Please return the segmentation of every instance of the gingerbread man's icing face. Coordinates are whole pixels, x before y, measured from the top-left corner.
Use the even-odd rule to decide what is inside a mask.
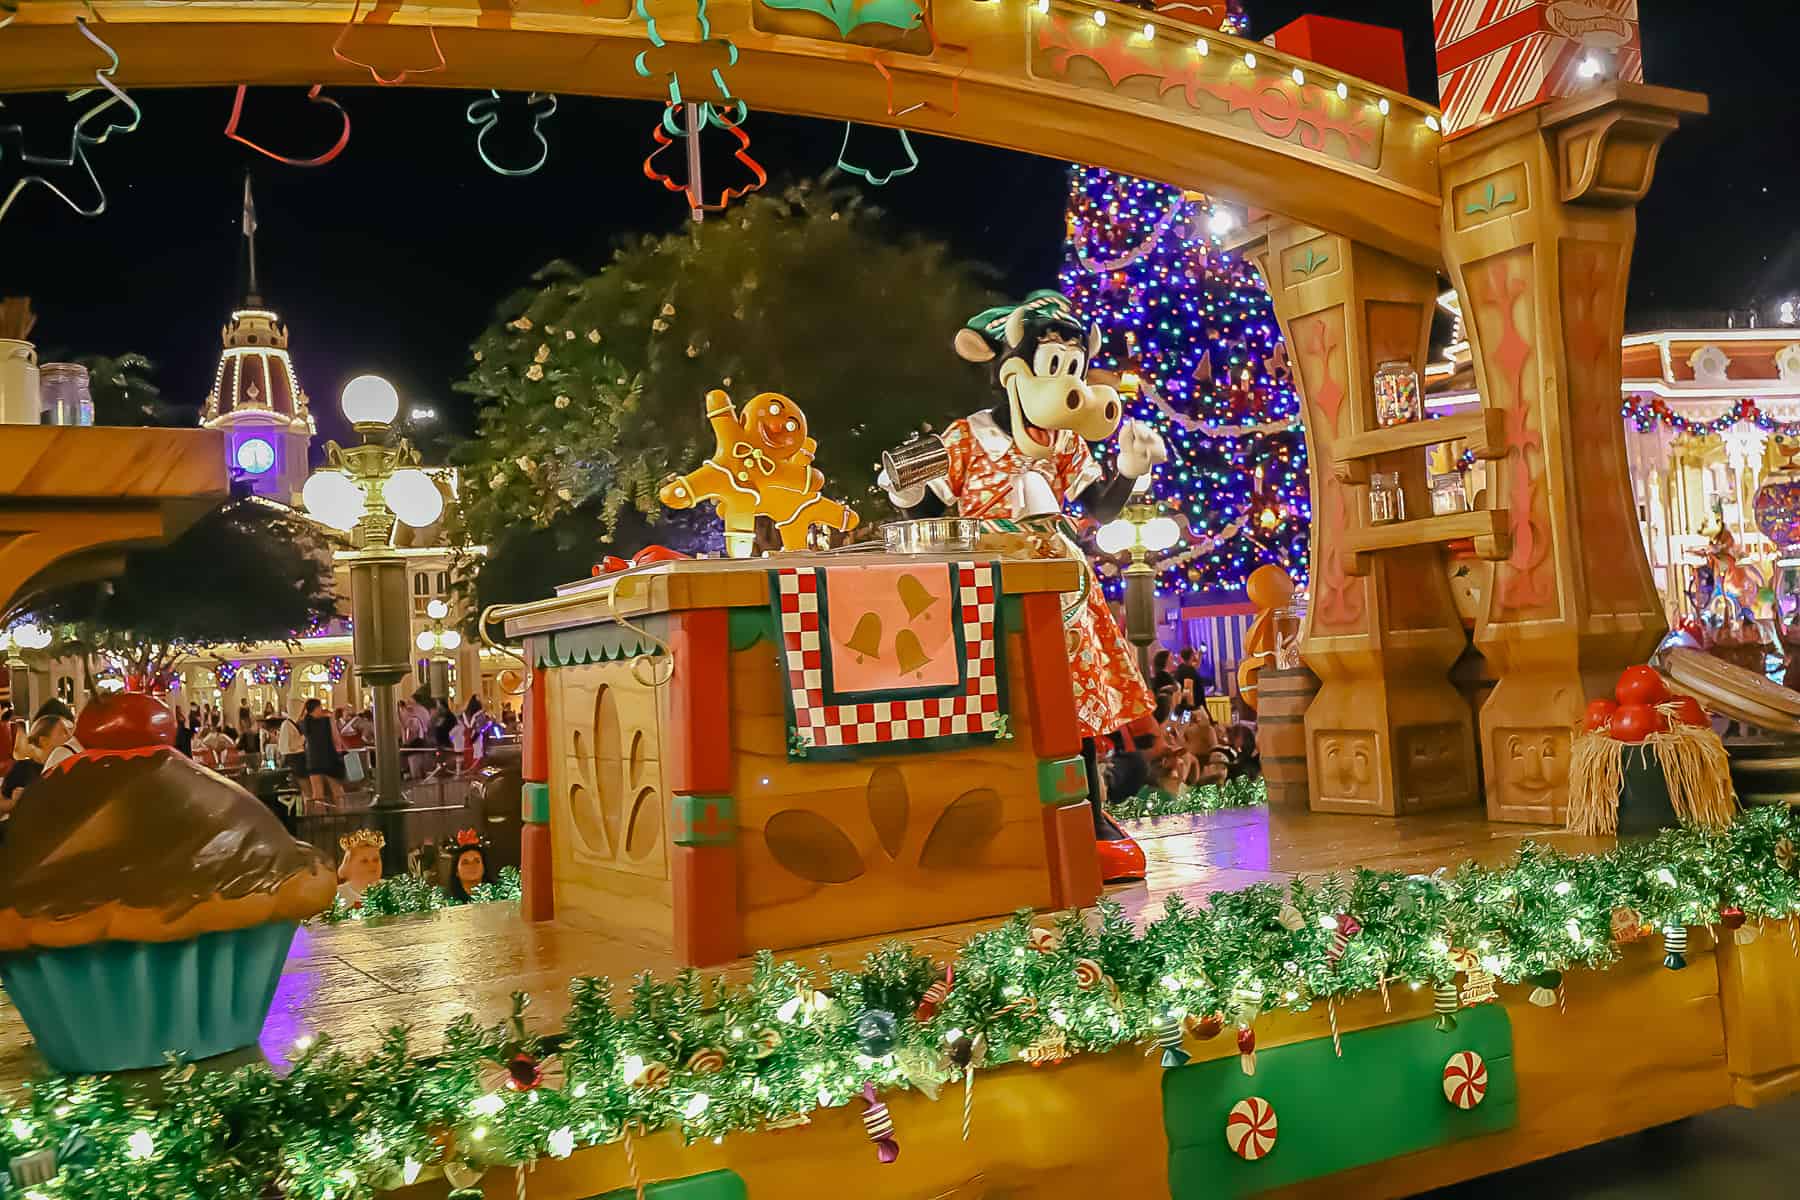
[[[748,436],[779,460],[785,460],[799,450],[807,440],[807,428],[804,415],[790,399],[773,393],[765,393],[752,401],[746,422]]]

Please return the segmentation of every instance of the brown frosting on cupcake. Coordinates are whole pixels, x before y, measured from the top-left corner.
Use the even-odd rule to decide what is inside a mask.
[[[291,837],[273,813],[243,788],[164,746],[124,752],[89,752],[45,776],[27,790],[6,829],[0,852],[0,951],[83,945],[104,940],[171,941],[278,920],[303,920],[332,905],[337,877],[318,850]]]

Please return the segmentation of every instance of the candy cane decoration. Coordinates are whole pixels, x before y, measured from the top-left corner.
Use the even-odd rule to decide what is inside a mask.
[[[897,1160],[900,1150],[894,1136],[894,1126],[886,1105],[876,1099],[873,1082],[866,1082],[863,1091],[865,1101],[868,1106],[862,1118],[868,1138],[877,1146],[879,1162],[889,1164]]]
[[[1475,1108],[1484,1100],[1488,1085],[1488,1075],[1484,1061],[1480,1055],[1471,1051],[1462,1051],[1451,1056],[1443,1071],[1443,1088],[1446,1099],[1457,1108],[1467,1110]]]
[[[954,987],[954,964],[946,967],[945,978],[934,982],[928,987],[914,1012],[915,1020],[922,1023],[930,1020],[947,999]]]
[[[1335,1001],[1333,997],[1328,997],[1327,1003],[1329,1020],[1335,1057],[1342,1058],[1340,1034],[1335,1011]]]
[[[1384,967],[1379,979],[1378,986],[1385,1013],[1392,1013],[1388,985],[1388,978]]]
[[[625,1158],[634,1193],[634,1200],[645,1200],[645,1188],[638,1164],[632,1137],[632,1125],[628,1122],[623,1128],[623,1146]]]
[[[1234,1105],[1230,1111],[1225,1128],[1226,1141],[1232,1152],[1249,1161],[1254,1161],[1266,1156],[1274,1148],[1277,1138],[1278,1122],[1272,1106],[1262,1097],[1251,1097]]]

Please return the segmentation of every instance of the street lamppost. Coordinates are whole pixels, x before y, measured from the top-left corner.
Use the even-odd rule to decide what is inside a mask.
[[[31,622],[23,622],[6,630],[0,630],[0,650],[4,650],[12,703],[16,714],[29,721],[31,714],[29,668],[22,655],[23,650],[39,651],[47,648],[53,639],[51,633]]]
[[[432,599],[427,606],[427,615],[432,622],[431,628],[420,632],[416,640],[418,649],[431,655],[429,662],[429,689],[434,699],[441,699],[448,705],[450,697],[449,673],[450,663],[449,653],[458,649],[462,643],[461,633],[453,629],[446,630],[442,623],[448,615],[448,606],[442,599]]]
[[[1137,648],[1140,671],[1146,682],[1151,678],[1149,648],[1156,640],[1155,573],[1149,559],[1174,545],[1181,536],[1180,526],[1175,520],[1163,514],[1148,493],[1150,474],[1140,477],[1131,499],[1118,518],[1099,528],[1096,538],[1099,549],[1110,555],[1130,551],[1131,560],[1125,571],[1125,598],[1126,636]]]
[[[354,549],[336,556],[350,565],[353,650],[358,675],[374,694],[376,809],[404,808],[400,785],[399,734],[394,686],[411,670],[411,621],[404,559],[391,548],[395,520],[414,527],[431,526],[441,515],[444,503],[435,483],[419,466],[419,455],[404,438],[392,438],[392,427],[399,411],[399,397],[392,384],[376,375],[354,377],[344,388],[340,406],[363,442],[346,448],[328,441],[325,466],[308,478],[301,493],[306,510],[325,524],[346,534]],[[401,837],[388,836],[388,847],[403,870],[405,848]]]

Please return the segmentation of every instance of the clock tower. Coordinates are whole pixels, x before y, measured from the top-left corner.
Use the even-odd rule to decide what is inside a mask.
[[[309,409],[309,402],[295,375],[289,353],[289,331],[278,315],[264,304],[259,289],[255,250],[256,221],[249,178],[246,174],[242,229],[248,267],[248,282],[243,305],[234,311],[222,331],[222,351],[214,382],[203,409],[201,426],[225,432],[227,466],[233,480],[247,482],[255,493],[284,504],[298,505],[309,467],[309,447],[316,430]]]

